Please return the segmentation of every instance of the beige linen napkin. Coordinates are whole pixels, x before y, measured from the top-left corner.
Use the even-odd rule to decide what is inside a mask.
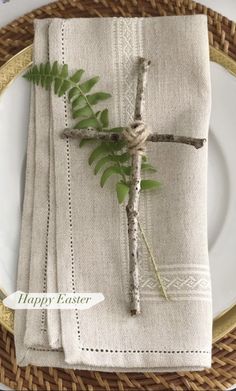
[[[74,123],[66,97],[59,98],[37,86],[32,88],[31,113],[29,131],[27,170],[18,274],[18,290],[37,292],[102,292],[106,300],[88,310],[16,311],[15,336],[18,363],[111,371],[153,371],[198,370],[211,365],[211,347],[212,315],[207,240],[206,185],[207,167],[207,145],[199,150],[180,144],[148,144],[147,151],[150,160],[158,170],[156,175],[162,184],[160,189],[141,194],[140,219],[159,265],[160,272],[170,300],[166,301],[162,296],[145,246],[140,242],[141,316],[131,317],[129,311],[129,280],[127,228],[125,206],[119,206],[115,194],[115,179],[111,178],[103,190],[88,164],[91,146],[78,147],[78,140],[61,139],[61,131]],[[100,75],[99,89],[110,92],[113,97],[105,103],[109,110],[111,127],[128,125],[133,119],[137,74],[137,59],[141,56],[151,60],[145,104],[145,120],[153,131],[197,137],[207,137],[211,99],[210,94],[209,60],[206,16],[200,15],[182,17],[57,19],[35,21],[34,59],[37,64],[49,60],[67,64],[72,72],[80,68],[85,69],[87,78]]]

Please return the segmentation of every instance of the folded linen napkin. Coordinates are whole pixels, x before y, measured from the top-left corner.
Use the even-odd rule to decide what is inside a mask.
[[[21,366],[29,364],[109,371],[155,371],[200,370],[211,365],[212,314],[207,241],[206,185],[207,173],[207,145],[199,150],[180,144],[147,143],[148,158],[158,169],[158,178],[163,185],[157,191],[142,193],[140,201],[140,219],[153,251],[158,260],[158,266],[170,300],[166,301],[162,296],[145,246],[140,242],[140,276],[142,311],[138,317],[131,317],[129,311],[129,272],[127,228],[125,206],[118,206],[112,177],[103,191],[87,162],[91,146],[87,145],[79,149],[77,140],[64,139],[60,137],[63,129],[74,124],[65,95],[62,99],[39,86],[32,87],[25,188],[17,289],[27,292],[103,292],[105,301],[87,310],[16,310],[15,323],[15,337],[17,360]],[[68,64],[70,70],[85,69],[87,77],[100,76],[100,89],[112,93],[112,98],[105,103],[109,110],[111,127],[125,126],[133,120],[137,74],[137,59],[141,56],[151,60],[145,103],[145,120],[153,131],[196,137],[207,137],[211,99],[210,94],[209,60],[206,16],[200,15],[180,17],[57,19],[35,21],[34,59],[35,64],[48,61]]]

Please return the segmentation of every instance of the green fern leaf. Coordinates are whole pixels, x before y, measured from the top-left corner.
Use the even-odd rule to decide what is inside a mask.
[[[109,155],[107,156],[106,156],[100,159],[95,166],[94,171],[95,176],[99,171],[105,164],[110,162],[113,161],[112,157],[113,156]]]
[[[88,93],[97,82],[98,82],[99,78],[98,76],[96,77],[95,77],[86,81],[83,83],[79,85],[80,90],[84,93]]]
[[[109,124],[109,120],[108,109],[104,109],[101,113],[100,118],[102,124],[104,128],[107,128]]]
[[[141,169],[144,171],[155,172],[157,171],[151,164],[147,163],[143,163],[141,166]]]
[[[22,76],[25,78],[30,81],[34,81],[32,82],[38,85],[40,82],[40,74],[37,66],[36,65],[31,68],[33,69],[31,69],[24,75]]]
[[[123,166],[123,170],[125,174],[125,175],[130,176],[131,172],[131,166]]]
[[[110,155],[110,154],[100,159],[97,163],[94,170],[94,173],[97,174],[102,167],[107,163],[113,161],[111,162],[123,163],[130,159],[130,155],[127,153],[125,153],[121,155]],[[123,168],[120,164],[119,166],[122,168]]]
[[[72,77],[70,77],[70,80],[75,83],[78,83],[80,80],[84,72],[84,70],[82,69],[80,69],[74,73]]]
[[[45,73],[45,64],[41,63],[39,66],[39,73],[42,75],[46,74]]]
[[[33,77],[34,84],[35,82],[38,86],[40,82],[40,75],[39,74],[35,74]]]
[[[46,76],[44,75],[42,75],[41,78],[41,86],[44,87],[45,87]]]
[[[91,108],[87,105],[79,109],[78,110],[73,112],[73,118],[77,118],[82,116],[87,117],[93,115],[93,110],[91,110]]]
[[[115,161],[119,161],[117,162],[123,163],[127,162],[130,158],[130,157],[129,153],[124,153],[120,155],[115,155],[114,160]]]
[[[39,69],[38,69],[37,65],[35,65],[32,67],[33,68],[29,70],[28,74],[32,74],[39,73]]]
[[[80,92],[78,88],[79,87],[72,87],[69,92],[68,94],[68,98],[71,102],[75,101],[73,100],[80,96]]]
[[[125,146],[126,148],[126,144],[125,141],[119,141],[117,142],[111,142],[107,145],[109,145],[109,149],[112,151],[121,151]]]
[[[57,95],[60,88],[62,84],[62,79],[58,77],[56,77],[54,81],[54,93]]]
[[[111,94],[103,92],[98,92],[96,93],[95,93],[91,95],[87,95],[87,98],[90,105],[94,105],[98,103],[100,101],[105,100],[111,97]]]
[[[120,167],[115,166],[111,166],[106,169],[105,170],[102,175],[101,178],[100,183],[101,187],[105,187],[104,186],[106,182],[112,175],[117,174],[122,175],[122,171]]]
[[[59,62],[55,61],[52,66],[52,70],[51,71],[53,77],[54,75],[54,77],[58,75],[59,73],[59,68],[58,63]]]
[[[107,147],[105,143],[103,143],[101,144],[94,149],[90,156],[88,161],[89,163],[90,166],[95,160],[100,157],[102,153],[103,154],[107,152]]]
[[[160,182],[159,182],[155,180],[143,179],[145,180],[141,180],[141,190],[146,190],[158,188],[160,187]]]
[[[127,196],[129,192],[129,186],[123,182],[118,182],[116,185],[116,189],[118,201],[121,205],[122,204]]]
[[[62,84],[58,92],[58,96],[60,97],[67,91],[71,88],[71,82],[68,80],[64,80],[62,83]]]
[[[60,77],[64,78],[65,80],[68,76],[68,65],[66,64],[65,63],[62,67],[60,74]]]
[[[31,73],[30,72],[26,72],[25,75],[24,73],[22,77],[29,81],[32,81],[31,77]]]
[[[48,90],[50,87],[52,83],[53,78],[51,77],[53,76],[47,75],[46,74],[44,84],[46,89]]]
[[[86,100],[84,96],[81,95],[79,96],[75,99],[73,100],[72,105],[72,110],[75,110],[85,105],[86,104]]]
[[[48,61],[45,65],[45,74],[48,75],[50,74],[51,70],[51,66],[49,62]]]
[[[80,121],[73,127],[79,129],[90,127],[98,128],[100,125],[96,118],[92,117],[91,118],[87,118]]]

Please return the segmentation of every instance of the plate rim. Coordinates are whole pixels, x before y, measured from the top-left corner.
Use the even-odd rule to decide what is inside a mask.
[[[31,44],[16,54],[0,67],[0,97],[13,81],[30,66],[32,65],[33,44]],[[234,329],[236,326],[236,303],[220,313],[213,321],[213,343],[219,340]],[[210,45],[209,48],[210,60],[224,67],[229,72],[236,77],[236,62],[222,51]],[[0,324],[13,334],[14,332],[14,311],[4,306],[3,301],[4,297],[6,297],[6,294],[0,286]]]

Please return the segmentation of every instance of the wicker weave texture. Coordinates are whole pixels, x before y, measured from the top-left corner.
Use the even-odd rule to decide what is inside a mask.
[[[102,390],[113,391],[140,390],[154,391],[165,390],[183,391],[192,390],[198,391],[205,390],[224,390],[236,383],[236,329],[213,346],[213,368],[201,372],[169,373],[156,374],[152,373],[106,373],[91,371],[65,370],[53,368],[42,368],[31,366],[24,368],[19,368],[16,363],[13,336],[1,326],[0,331],[0,381],[13,389],[20,390],[67,390],[98,391]],[[0,30],[0,66],[15,54],[33,42],[33,18],[59,17],[63,18],[97,16],[149,16],[182,15],[203,13],[208,15],[209,39],[211,45],[221,50],[231,58],[236,60],[236,24],[228,19],[204,6],[189,0],[80,0],[60,0],[25,15]]]
[[[1,326],[0,333],[0,361],[1,365],[0,374],[0,381],[11,388],[18,390],[54,390],[60,391],[65,390],[72,391],[76,390],[87,391],[99,391],[103,390],[110,391],[142,390],[151,391],[158,391],[171,390],[180,391],[193,390],[197,391],[204,390],[224,390],[236,383],[236,329],[213,346],[213,367],[205,371],[197,372],[173,373],[164,373],[160,374],[150,373],[105,373],[93,371],[65,370],[53,368],[41,368],[33,366],[28,366],[25,368],[18,367],[16,363],[14,343],[13,336]]]
[[[74,17],[117,16],[149,16],[182,15],[203,13],[208,15],[209,36],[210,44],[222,50],[231,57],[236,60],[236,23],[229,20],[225,17],[204,6],[189,0],[93,0],[61,0],[50,4],[21,17],[0,30],[0,65],[4,63],[20,50],[32,43],[33,37],[33,22],[34,18],[59,17],[69,18]]]

